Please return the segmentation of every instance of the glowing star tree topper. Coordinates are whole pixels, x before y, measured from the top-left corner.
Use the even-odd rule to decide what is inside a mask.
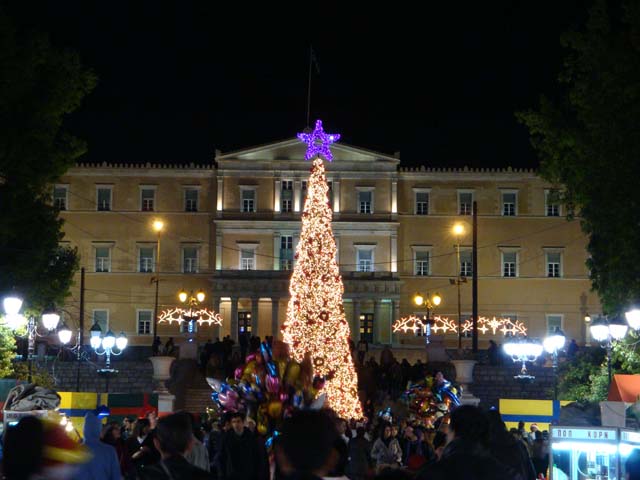
[[[316,122],[315,129],[310,133],[299,133],[297,136],[300,140],[308,145],[304,160],[309,160],[317,156],[320,156],[330,162],[333,158],[332,154],[329,148],[331,144],[339,140],[340,138],[340,134],[329,134],[324,132],[322,125],[322,121],[318,119]]]
[[[282,329],[284,341],[289,344],[292,356],[298,361],[302,361],[306,355],[310,355],[315,375],[326,378],[323,392],[327,394],[327,405],[341,417],[347,419],[363,417],[357,389],[357,378],[349,347],[350,330],[346,320],[343,305],[344,288],[336,259],[336,246],[331,227],[332,214],[328,199],[328,186],[325,175],[324,163],[321,158],[315,158],[308,183],[308,193],[302,216],[302,228],[296,252],[297,261],[290,282],[290,298],[287,311],[287,319]],[[317,151],[312,155],[327,155]],[[322,125],[318,120],[316,130]],[[307,156],[312,149],[312,141]]]

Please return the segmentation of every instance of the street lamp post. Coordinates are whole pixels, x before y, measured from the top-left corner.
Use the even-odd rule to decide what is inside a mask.
[[[26,324],[27,332],[26,334],[28,343],[27,349],[28,371],[28,382],[32,383],[32,363],[35,350],[35,340],[37,336],[44,336],[54,331],[57,327],[60,320],[60,315],[53,310],[46,310],[42,315],[42,323],[48,333],[44,334],[39,334],[36,317],[32,315],[27,318],[20,314],[20,310],[22,306],[23,300],[16,296],[10,296],[3,299],[3,304],[6,316],[5,320],[7,325],[14,331],[22,327]]]
[[[122,331],[116,338],[113,332],[109,329],[104,336],[100,326],[96,322],[90,330],[90,344],[92,348],[97,355],[106,355],[106,368],[98,370],[99,373],[117,373],[117,370],[111,369],[111,355],[117,356],[122,354],[127,346],[128,342],[126,335]]]
[[[188,293],[182,289],[178,294],[180,302],[189,306],[189,314],[195,311],[205,299],[206,297],[205,293],[200,289],[194,296],[193,291]],[[198,317],[193,316],[188,318],[187,323],[187,330],[190,336],[193,334],[194,327],[193,325]]]
[[[601,317],[592,322],[590,328],[591,336],[603,346],[606,350],[607,357],[608,379],[610,384],[612,378],[611,355],[613,342],[621,340],[624,338],[628,330],[628,325],[623,322],[620,317],[614,317],[610,319],[602,317]]]
[[[433,296],[429,296],[429,294],[424,295],[420,293],[416,293],[413,298],[414,304],[419,307],[426,307],[426,314],[424,330],[425,339],[425,343],[427,346],[430,342],[429,338],[431,333],[431,329],[432,321],[430,317],[431,311],[441,304],[442,298],[437,292]]]
[[[536,378],[531,375],[529,375],[526,366],[526,362],[534,362],[542,352],[543,347],[540,343],[531,340],[526,337],[518,337],[504,344],[504,351],[510,356],[514,362],[522,362],[521,370],[519,375],[514,376],[514,379],[530,381]]]
[[[164,228],[164,222],[160,220],[155,220],[152,226],[157,235],[156,257],[155,268],[155,293],[154,312],[153,323],[152,340],[155,340],[157,333],[158,305],[160,274],[160,247],[161,245],[160,240],[161,234]]]
[[[558,370],[558,352],[563,349],[566,341],[566,336],[559,327],[556,327],[554,333],[546,337],[543,342],[543,345],[546,351],[552,355],[552,365],[554,376],[554,400],[558,400],[557,368]]]
[[[457,240],[456,245],[456,278],[455,282],[457,286],[458,328],[458,349],[462,349],[461,306],[461,295],[460,286],[463,281],[461,276],[460,253],[460,237],[465,233],[464,224],[458,223],[453,226],[453,234],[455,235]],[[466,283],[466,278],[464,280]]]

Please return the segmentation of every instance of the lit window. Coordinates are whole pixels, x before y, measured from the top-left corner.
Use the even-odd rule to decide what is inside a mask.
[[[293,237],[289,235],[284,235],[280,237],[281,241],[280,256],[280,270],[291,270],[293,265]]]
[[[255,270],[255,249],[241,249],[241,262],[240,266],[241,270]]]
[[[281,204],[281,212],[288,213],[292,211],[293,189],[293,181],[289,180],[283,180],[281,183],[281,194],[280,198]]]
[[[184,190],[185,198],[185,212],[198,212],[198,189],[194,188],[188,188]]]
[[[357,251],[357,272],[373,272],[373,249],[360,249],[360,247]]]
[[[358,191],[358,213],[367,214],[371,214],[373,211],[373,191]]]
[[[110,211],[111,209],[112,193],[112,189],[109,187],[97,187],[97,211]]]
[[[242,212],[247,213],[255,212],[255,204],[256,190],[254,189],[243,188],[241,191],[241,202],[242,200],[241,209]]]
[[[110,251],[110,247],[95,247],[95,272],[111,272]]]

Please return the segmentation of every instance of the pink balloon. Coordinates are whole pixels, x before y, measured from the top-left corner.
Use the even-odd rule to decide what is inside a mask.
[[[278,392],[280,388],[280,381],[278,377],[276,376],[267,375],[265,383],[266,383],[266,388],[269,393],[274,393],[274,394]]]
[[[289,397],[288,393],[283,391],[284,392],[280,392],[279,398],[282,403],[286,403]]]
[[[244,367],[242,366],[238,367],[235,370],[234,376],[236,380],[240,380],[242,378]]]

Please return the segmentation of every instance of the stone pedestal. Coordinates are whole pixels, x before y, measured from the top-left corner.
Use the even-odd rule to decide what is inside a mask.
[[[456,381],[460,384],[463,393],[460,397],[460,400],[463,405],[472,405],[476,406],[480,403],[480,399],[474,396],[470,391],[469,386],[473,381],[473,371],[474,367],[477,362],[474,360],[452,360],[451,362],[454,366],[456,370]]]
[[[168,393],[158,393],[158,415],[159,417],[170,414],[174,412],[175,399],[175,395]]]
[[[164,393],[168,394],[168,390],[165,383],[170,377],[170,369],[175,358],[170,356],[155,356],[149,358],[153,366],[153,378],[156,385],[153,393]]]
[[[450,361],[446,353],[444,339],[444,335],[432,335],[429,337],[430,343],[426,345],[427,357],[427,361],[432,362],[445,362]]]

